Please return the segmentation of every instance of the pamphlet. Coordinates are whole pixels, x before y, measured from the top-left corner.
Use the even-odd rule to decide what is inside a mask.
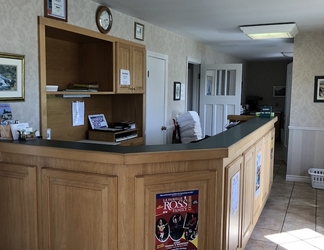
[[[0,104],[0,121],[2,125],[7,125],[13,123],[14,123],[12,119],[12,115],[11,108],[10,104]]]

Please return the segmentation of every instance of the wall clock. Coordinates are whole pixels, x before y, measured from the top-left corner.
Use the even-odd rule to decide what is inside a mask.
[[[112,26],[113,19],[112,16],[110,9],[106,6],[101,6],[97,9],[96,16],[96,23],[98,28],[100,32],[105,34],[108,33]]]

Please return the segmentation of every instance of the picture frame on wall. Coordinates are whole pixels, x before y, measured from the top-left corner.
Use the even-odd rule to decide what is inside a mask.
[[[179,82],[174,82],[174,100],[176,101],[180,100],[181,96],[181,83]]]
[[[47,17],[63,21],[67,22],[68,20],[67,1],[69,0],[44,0],[44,13],[45,17]]]
[[[314,102],[324,102],[324,76],[315,76],[314,87]]]
[[[25,56],[16,54],[0,53],[0,101],[23,101],[25,97]]]
[[[144,25],[137,22],[135,22],[134,25],[134,37],[135,39],[143,41],[144,39]]]
[[[286,86],[273,86],[273,97],[285,97],[286,93]]]

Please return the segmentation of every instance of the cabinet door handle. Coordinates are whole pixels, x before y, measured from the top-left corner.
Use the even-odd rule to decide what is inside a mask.
[[[161,128],[162,132],[164,130],[166,130],[166,126],[162,126]]]

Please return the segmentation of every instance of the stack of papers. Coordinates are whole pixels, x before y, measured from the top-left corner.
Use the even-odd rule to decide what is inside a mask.
[[[177,118],[177,122],[180,128],[180,134],[182,143],[188,143],[192,141],[196,141],[202,139],[202,134],[200,120],[198,115],[197,112],[193,111],[188,111],[188,112],[178,117]]]

